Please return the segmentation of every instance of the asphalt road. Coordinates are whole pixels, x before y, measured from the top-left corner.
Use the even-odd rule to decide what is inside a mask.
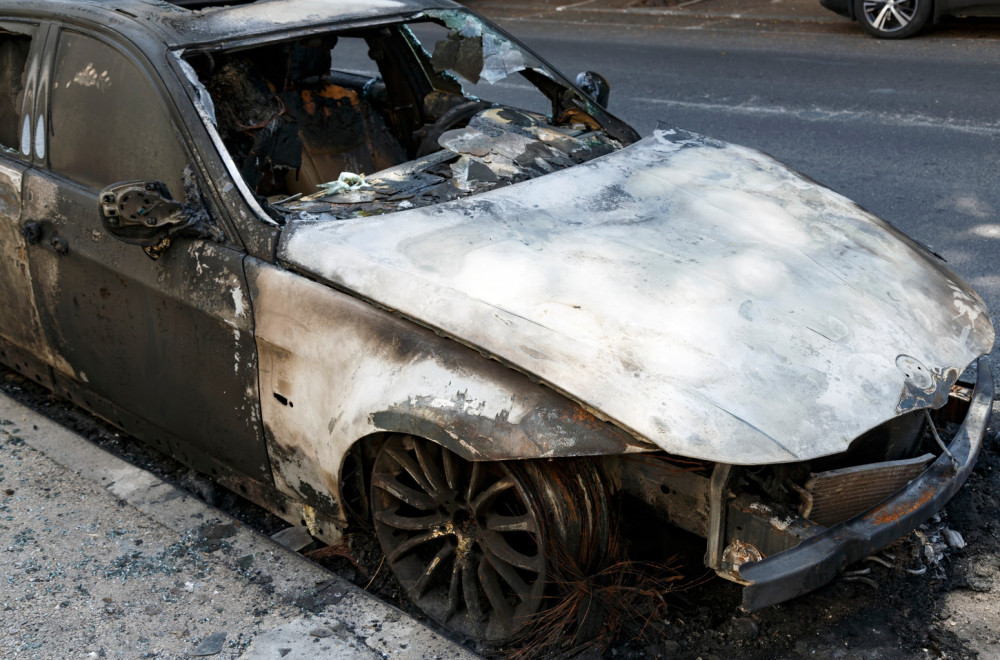
[[[649,16],[572,19],[537,18],[526,15],[499,21],[566,74],[592,68],[611,82],[611,110],[648,135],[659,121],[765,151],[821,183],[849,197],[937,251],[983,295],[997,322],[1000,300],[1000,23],[987,21],[953,23],[926,36],[898,42],[872,40],[848,21],[819,24],[740,21],[679,22],[675,25],[650,25]]]

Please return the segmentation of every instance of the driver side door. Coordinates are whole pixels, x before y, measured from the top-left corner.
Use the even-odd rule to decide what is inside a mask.
[[[177,200],[185,200],[191,213],[207,212],[199,195],[199,175],[162,86],[147,61],[127,49],[83,31],[63,27],[43,64],[33,156],[36,166],[24,174],[25,222],[34,224],[36,239],[28,250],[35,300],[51,351],[56,384],[64,395],[200,470],[222,477],[234,472],[270,483],[270,471],[262,439],[257,392],[257,368],[250,300],[243,269],[244,250],[211,216],[217,240],[201,237],[177,237],[158,259],[106,232],[98,212],[101,190],[112,184],[133,180],[162,181]]]

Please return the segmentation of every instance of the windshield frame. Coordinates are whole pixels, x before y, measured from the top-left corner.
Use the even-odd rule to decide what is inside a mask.
[[[406,23],[431,21],[450,29],[442,16],[448,14],[465,14],[485,29],[492,31],[527,55],[535,65],[516,72],[553,102],[553,121],[568,112],[581,112],[593,118],[608,134],[626,146],[639,140],[640,136],[632,127],[597,103],[536,52],[502,28],[473,10],[462,7],[445,9],[432,8],[387,14],[383,16],[343,20],[312,26],[262,32],[240,38],[178,46],[171,49],[183,61],[196,54],[219,52],[233,53],[249,49],[316,36],[358,31],[381,27],[395,27],[406,40]],[[428,85],[433,86],[433,77],[423,70]],[[415,60],[423,69],[424,63],[418,54],[414,53]],[[196,89],[188,92],[193,100],[198,98]],[[416,40],[417,48],[427,53],[420,41]],[[188,78],[180,71],[182,80]]]

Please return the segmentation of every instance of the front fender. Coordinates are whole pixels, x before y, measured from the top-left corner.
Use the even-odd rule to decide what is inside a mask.
[[[339,470],[346,454],[358,439],[380,432],[408,433],[434,440],[469,460],[500,460],[616,454],[655,449],[552,390],[466,346],[349,295],[273,265],[247,259],[247,273],[252,291],[260,369],[261,410],[272,468],[278,490],[338,516]]]
[[[433,440],[468,460],[505,460],[617,454],[655,450],[655,446],[638,443],[629,435],[555,393],[527,381],[524,388],[542,390],[522,398],[520,404],[510,397],[511,409],[520,409],[516,417],[512,417],[508,408],[497,413],[484,412],[489,408],[486,401],[469,399],[464,391],[459,391],[450,399],[422,396],[412,397],[371,415],[370,420],[374,427],[382,431],[411,434]],[[505,383],[491,383],[494,394],[499,397],[510,395]]]

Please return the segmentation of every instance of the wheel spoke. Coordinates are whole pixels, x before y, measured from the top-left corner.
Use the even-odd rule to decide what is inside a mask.
[[[458,491],[458,474],[457,457],[448,449],[441,447],[442,457],[442,463],[444,468],[444,472],[447,484],[450,489],[454,491]]]
[[[445,543],[428,564],[425,570],[415,583],[413,588],[416,593],[418,598],[424,595],[429,587],[430,581],[437,568],[443,564],[455,551],[455,547],[450,541]]]
[[[433,495],[435,491],[428,482],[423,472],[418,464],[408,453],[392,448],[386,448],[387,454],[401,467],[405,470],[424,492]]]
[[[401,501],[418,509],[428,511],[436,509],[436,503],[429,495],[403,485],[396,481],[395,478],[383,473],[377,473],[373,475],[373,485],[394,496]]]
[[[903,27],[908,24],[910,19],[898,11],[896,7],[893,7],[891,11],[893,15],[899,23],[900,27]]]
[[[483,544],[489,547],[489,552],[501,560],[513,566],[537,573],[541,571],[542,567],[540,555],[528,556],[512,548],[503,536],[494,532],[483,532]]]
[[[514,568],[490,552],[489,548],[484,548],[496,573],[508,584],[521,600],[527,600],[531,594],[531,590]]]
[[[885,29],[885,23],[890,13],[890,8],[886,3],[882,8],[878,15],[873,22],[873,26],[880,30]]]
[[[528,630],[539,610],[551,604],[545,595],[552,584],[548,552],[556,546],[572,561],[588,566],[599,565],[603,555],[592,557],[593,548],[606,548],[610,525],[601,474],[596,463],[584,459],[515,463],[470,460],[425,438],[392,434],[382,443],[370,473],[371,520],[386,562],[410,600],[443,625],[469,638],[507,643],[516,633]],[[558,531],[572,513],[579,533],[564,539]],[[884,7],[880,3],[866,16],[870,19]],[[895,26],[896,18],[887,12],[886,25]],[[904,13],[911,4],[898,7]]]
[[[445,623],[454,614],[457,609],[459,601],[459,590],[461,579],[461,562],[457,561],[453,563],[450,579],[448,594],[448,608],[444,617]]]
[[[498,495],[504,491],[514,487],[514,483],[510,476],[505,476],[483,491],[474,501],[470,500],[473,511],[478,513],[482,507],[487,505]]]
[[[444,476],[441,471],[428,453],[427,446],[424,442],[415,441],[414,446],[417,460],[430,486],[438,493],[442,493],[448,489]],[[442,452],[447,451],[442,448]]]
[[[477,586],[477,582],[474,568],[470,560],[467,558],[462,567],[462,585],[464,598],[470,618],[475,622],[479,622],[483,620],[483,613]]]
[[[420,531],[433,529],[437,529],[446,523],[448,519],[448,515],[443,513],[435,513],[427,516],[413,517],[400,515],[396,513],[384,511],[379,511],[375,513],[375,518],[379,521],[394,528],[409,531]]]
[[[493,609],[501,619],[503,627],[508,628],[512,622],[513,612],[503,593],[495,571],[485,555],[479,563],[478,574],[480,583]]]
[[[473,462],[471,472],[467,486],[467,489],[465,498],[466,502],[472,503],[482,475],[482,466],[481,462]]]
[[[529,514],[525,514],[520,516],[505,516],[494,513],[490,513],[486,515],[486,523],[487,529],[498,532],[537,532],[534,522]]]
[[[428,542],[441,537],[440,533],[436,531],[432,531],[411,537],[396,546],[387,557],[390,563],[394,563],[405,555],[421,545]]]

